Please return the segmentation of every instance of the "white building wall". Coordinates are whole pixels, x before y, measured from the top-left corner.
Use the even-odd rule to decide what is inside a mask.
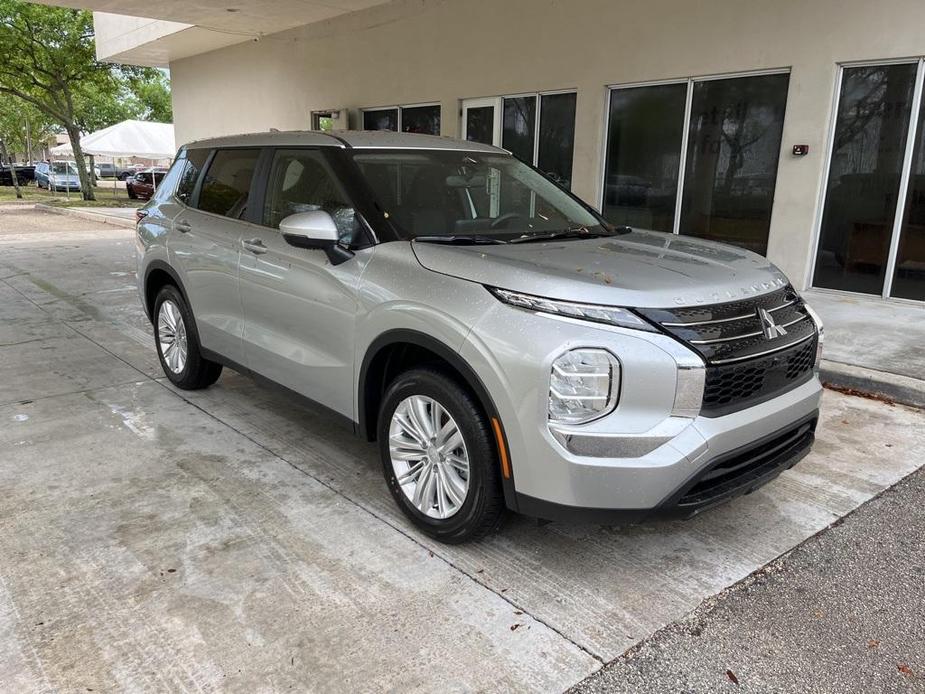
[[[792,68],[768,255],[801,287],[807,281],[821,188],[838,62],[925,55],[925,4],[919,0],[891,0],[874,4],[868,0],[697,0],[650,0],[640,3],[594,0],[402,0],[386,5],[170,63],[178,143],[212,135],[261,130],[309,128],[311,110],[440,101],[443,135],[458,135],[461,98],[572,88],[578,91],[573,190],[596,204],[600,195],[607,85],[776,68]],[[795,159],[789,151],[797,143],[810,145],[810,155]]]

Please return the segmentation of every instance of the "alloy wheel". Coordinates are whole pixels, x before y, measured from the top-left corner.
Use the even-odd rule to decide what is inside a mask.
[[[397,481],[404,494],[420,512],[433,519],[447,519],[457,513],[465,501],[469,489],[470,469],[468,452],[461,430],[449,412],[437,401],[427,396],[413,395],[401,401],[392,415],[389,431],[389,448],[392,467]]]
[[[186,328],[178,306],[172,300],[166,300],[161,304],[158,314],[158,338],[163,361],[173,374],[180,374],[184,369],[187,361],[188,349],[188,344]]]

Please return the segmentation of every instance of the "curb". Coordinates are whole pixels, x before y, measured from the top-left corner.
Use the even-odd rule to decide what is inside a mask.
[[[130,228],[134,229],[136,225],[134,221],[73,208],[66,208],[51,206],[41,203],[35,203],[35,209],[56,214],[75,217],[87,220],[125,228]]]
[[[824,385],[836,388],[857,391],[862,394],[877,398],[889,400],[901,404],[925,409],[925,381],[901,375],[831,361],[823,360],[821,366],[820,377]]]

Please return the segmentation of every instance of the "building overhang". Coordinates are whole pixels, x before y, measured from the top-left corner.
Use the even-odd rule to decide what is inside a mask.
[[[100,60],[138,65],[165,66],[173,61],[251,40],[296,27],[315,23],[385,3],[390,0],[216,0],[34,0],[38,3],[93,10],[97,45],[97,55]]]

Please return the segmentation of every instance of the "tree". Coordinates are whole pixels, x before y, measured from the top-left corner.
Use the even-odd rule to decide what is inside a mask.
[[[91,16],[89,12],[34,4],[15,0],[0,0],[0,85],[0,94],[13,95],[32,105],[57,123],[68,135],[76,163],[84,200],[94,200],[93,190],[80,142],[81,130],[113,116],[112,109],[121,110],[126,84],[119,69],[96,60]]]
[[[170,84],[168,75],[156,68],[126,68],[126,75],[129,87],[134,98],[135,117],[144,120],[170,124],[173,120]]]
[[[33,105],[15,97],[0,93],[0,138],[5,141],[8,150],[8,154],[13,160],[32,161],[34,150],[43,144],[53,132],[52,123],[46,114],[40,111]]]

